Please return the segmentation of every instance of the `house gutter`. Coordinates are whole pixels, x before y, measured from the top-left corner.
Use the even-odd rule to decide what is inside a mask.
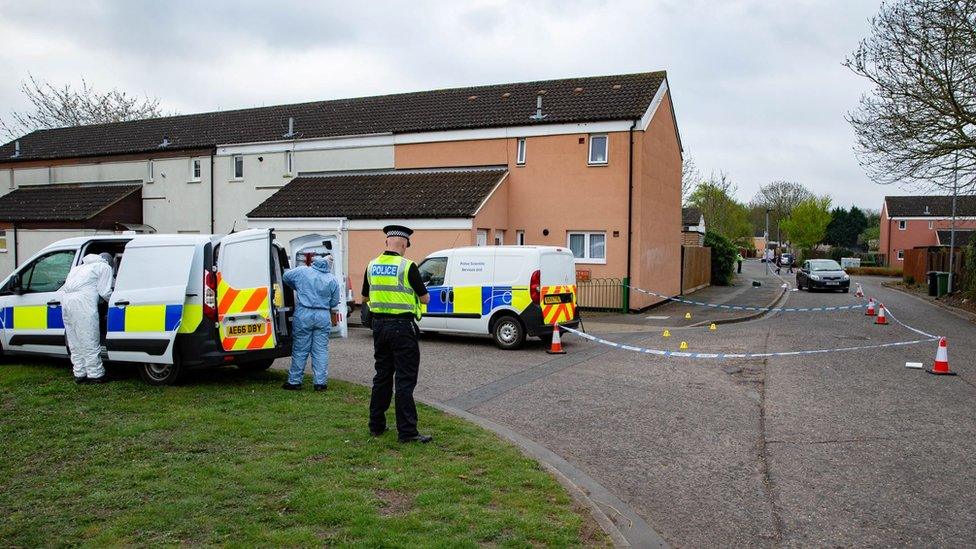
[[[634,185],[633,180],[634,138],[634,131],[640,119],[634,119],[628,131],[629,139],[628,180],[628,220],[627,243],[627,262],[625,284],[623,289],[624,295],[624,309],[630,311],[630,296],[629,287],[631,283],[632,243],[632,221],[633,199],[633,189]]]

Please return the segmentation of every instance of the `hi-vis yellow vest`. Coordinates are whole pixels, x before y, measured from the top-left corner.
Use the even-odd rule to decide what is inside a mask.
[[[419,320],[421,316],[420,304],[415,293],[409,284],[407,274],[414,262],[401,256],[384,254],[371,261],[368,266],[369,294],[369,306],[371,313],[392,314],[412,313]]]

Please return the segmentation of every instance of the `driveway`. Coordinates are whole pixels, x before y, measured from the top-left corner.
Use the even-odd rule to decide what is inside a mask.
[[[676,546],[757,545],[765,546],[836,545],[971,545],[976,543],[976,512],[972,503],[976,485],[971,456],[976,455],[976,364],[976,326],[918,299],[880,286],[880,279],[863,278],[866,293],[882,299],[901,320],[949,338],[950,363],[959,377],[938,377],[904,367],[905,360],[932,362],[936,344],[762,359],[702,360],[659,357],[614,349],[571,336],[564,337],[566,356],[550,357],[536,341],[519,351],[499,351],[485,338],[425,337],[418,395],[455,407],[510,428],[559,454],[628,504],[667,541]],[[876,327],[857,309],[824,313],[779,313],[709,331],[706,327],[678,327],[670,339],[645,331],[603,334],[608,339],[646,347],[673,349],[684,339],[692,351],[758,352],[845,347],[918,339],[917,335],[899,326]],[[370,333],[353,328],[348,339],[332,342],[331,376],[368,384],[372,375]],[[846,305],[855,302],[850,294],[788,292],[786,299],[791,307]]]

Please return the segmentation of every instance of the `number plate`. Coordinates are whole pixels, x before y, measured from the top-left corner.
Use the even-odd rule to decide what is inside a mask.
[[[543,303],[547,305],[555,304],[559,304],[563,302],[561,295],[548,295],[543,297]]]
[[[827,283],[826,281],[826,285],[834,286],[839,285],[839,282],[834,282],[828,281]]]
[[[259,324],[241,324],[228,326],[226,330],[227,336],[243,336],[262,335],[265,330],[265,326],[264,322]]]

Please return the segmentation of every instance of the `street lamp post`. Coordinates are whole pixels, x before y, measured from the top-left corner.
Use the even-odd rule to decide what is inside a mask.
[[[763,255],[764,263],[766,267],[766,274],[769,275],[770,273],[770,268],[767,251],[769,248],[769,214],[772,210],[770,208],[766,208],[765,213],[765,248],[767,248],[763,250]]]

